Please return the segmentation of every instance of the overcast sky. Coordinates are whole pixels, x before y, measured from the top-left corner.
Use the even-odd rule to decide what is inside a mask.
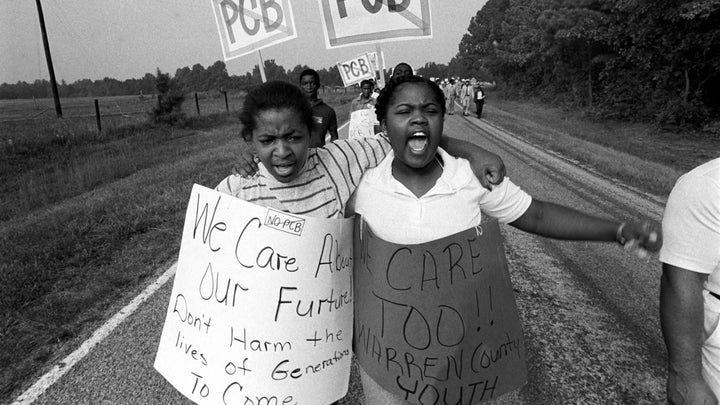
[[[174,74],[177,69],[199,63],[206,67],[224,58],[210,0],[130,0],[110,1],[66,0],[42,0],[42,4],[56,78],[70,83],[85,78],[94,80],[109,77],[120,80],[143,77],[145,73],[155,73],[156,68]],[[49,78],[43,47],[35,1],[0,0],[0,84]],[[407,61],[414,67],[422,66],[425,62],[448,63],[457,52],[460,39],[465,34],[471,18],[484,4],[486,0],[430,0],[433,38],[382,43],[381,47],[388,69],[401,61]],[[376,50],[371,44],[326,50],[318,0],[291,0],[298,38],[261,50],[264,60],[273,59],[287,70],[301,63],[318,68],[326,68],[364,52]],[[251,70],[258,60],[257,53],[226,61],[229,75],[242,75]]]

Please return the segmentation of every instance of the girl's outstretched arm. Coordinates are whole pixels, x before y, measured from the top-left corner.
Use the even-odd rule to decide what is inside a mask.
[[[623,245],[631,242],[646,250],[653,252],[658,251],[662,244],[661,230],[659,224],[648,222],[639,223],[632,221],[625,222],[615,221],[593,216],[558,204],[534,199],[527,211],[510,225],[527,232],[551,238],[569,240],[602,241],[615,241]]]

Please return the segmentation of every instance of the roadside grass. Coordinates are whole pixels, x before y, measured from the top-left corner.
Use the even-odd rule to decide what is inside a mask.
[[[0,150],[0,221],[8,220],[14,216],[61,201],[151,166],[173,160],[193,150],[187,148],[186,131],[138,124],[109,130],[99,134],[81,125],[60,121],[51,127],[47,127]],[[190,128],[216,125],[221,121],[228,121],[232,116],[226,114],[191,119]],[[155,149],[163,146],[163,153],[158,154]]]
[[[532,143],[553,151],[635,188],[662,197],[667,197],[678,177],[699,164],[720,156],[720,138],[709,134],[684,132],[678,133],[661,130],[649,124],[633,124],[607,120],[597,121],[589,118],[578,112],[571,112],[535,103],[506,100],[496,93],[487,100],[482,118]]]

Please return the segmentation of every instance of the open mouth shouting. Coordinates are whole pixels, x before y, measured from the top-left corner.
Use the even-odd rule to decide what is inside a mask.
[[[296,166],[295,163],[281,163],[277,164],[273,164],[273,168],[275,172],[278,176],[285,177],[289,176],[293,173]]]
[[[415,131],[410,137],[408,141],[408,145],[411,153],[416,154],[422,154],[427,151],[429,147],[429,143],[428,136],[425,132],[421,131]]]

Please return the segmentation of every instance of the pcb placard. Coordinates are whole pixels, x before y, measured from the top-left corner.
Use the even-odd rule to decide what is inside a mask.
[[[187,209],[176,273],[165,322],[155,361],[155,368],[180,392],[198,404],[243,403],[292,404],[328,404],[344,396],[347,392],[351,360],[353,302],[352,279],[352,219],[322,219],[299,216],[255,205],[195,184]]]
[[[377,1],[359,0],[355,1],[333,0],[318,0],[321,12],[326,44],[327,49],[352,45],[376,43],[394,40],[400,40],[432,38],[432,27],[429,0],[399,0]]]
[[[523,385],[527,378],[524,340],[497,220],[485,221],[477,227],[440,239],[418,245],[400,245],[381,240],[359,216],[355,224],[354,294],[355,316],[354,350],[360,365],[379,384],[397,396],[413,403],[438,403],[438,398],[444,398],[446,403],[468,405],[490,400]]]
[[[369,53],[364,53],[351,59],[336,63],[338,70],[341,76],[344,86],[347,87],[360,82],[365,79],[375,79],[375,64],[371,62]]]
[[[290,1],[286,0],[253,1],[249,2],[233,0],[211,0],[222,48],[224,59],[226,61],[296,38],[297,34]]]

